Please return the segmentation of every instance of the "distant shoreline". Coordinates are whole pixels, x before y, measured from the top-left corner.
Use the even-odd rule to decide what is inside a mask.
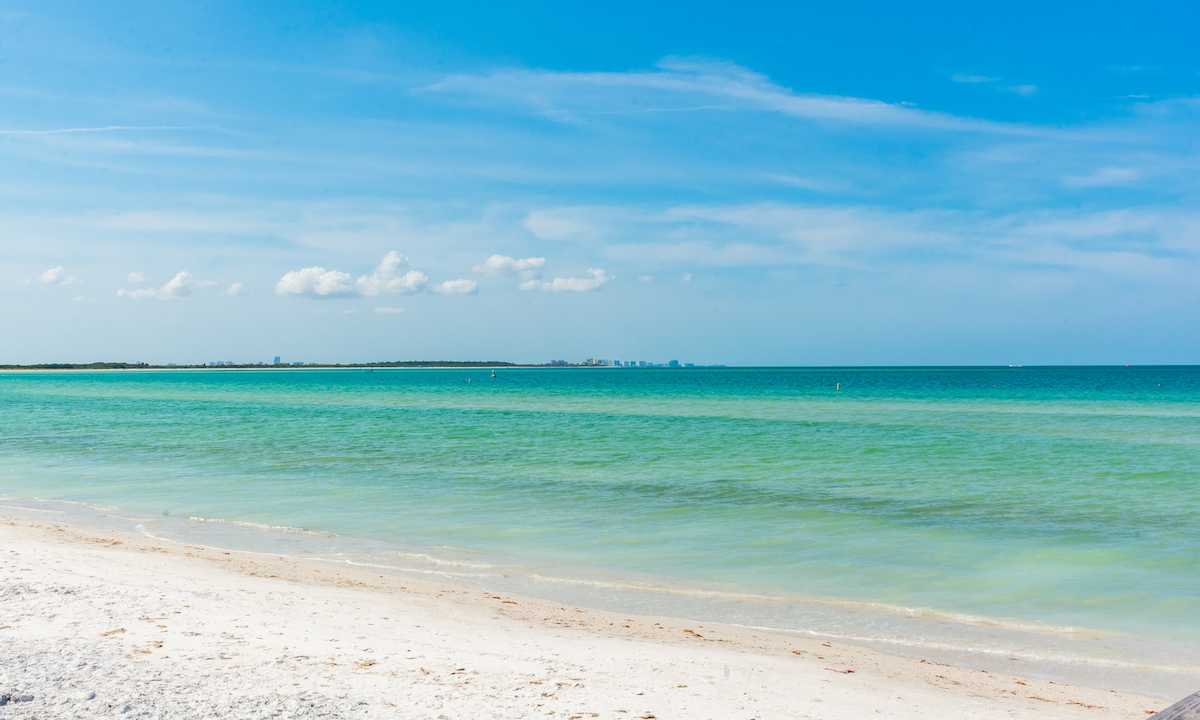
[[[515,363],[504,361],[393,361],[395,362],[341,363],[218,364],[160,365],[144,363],[103,362],[87,363],[43,363],[27,365],[11,364],[0,365],[0,373],[9,372],[144,370],[180,371],[185,370],[242,370],[361,369],[365,370],[384,369],[555,369],[571,368],[622,370],[699,370],[703,369],[782,370],[835,370],[852,371],[895,370],[1025,370],[1062,368],[1079,369],[1112,369],[1116,368],[1139,369],[1196,368],[1199,364],[1164,364],[1160,365],[1106,364],[1064,365],[832,365],[692,365],[674,367],[659,365],[639,367],[592,365],[585,363]]]

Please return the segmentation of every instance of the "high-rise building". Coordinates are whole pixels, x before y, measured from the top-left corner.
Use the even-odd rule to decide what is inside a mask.
[[[281,363],[281,356],[275,356],[274,359],[273,364],[276,365],[280,365]]]

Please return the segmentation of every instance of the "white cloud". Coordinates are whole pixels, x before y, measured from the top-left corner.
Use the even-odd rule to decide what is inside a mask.
[[[476,282],[466,279],[457,279],[444,282],[431,287],[431,291],[441,294],[475,294],[478,290],[478,286]]]
[[[276,293],[280,295],[303,295],[326,298],[345,297],[356,295],[372,297],[385,293],[391,294],[414,293],[425,289],[429,278],[417,270],[402,271],[408,266],[408,258],[392,251],[387,253],[372,274],[360,276],[352,286],[350,274],[317,266],[289,272],[276,284]]]
[[[495,254],[486,260],[483,264],[474,266],[471,271],[489,276],[518,275],[525,280],[540,278],[546,261],[545,258],[534,257],[523,259],[517,259]]]
[[[63,266],[58,266],[47,270],[37,277],[41,282],[60,286],[81,283],[78,279],[67,274]]]
[[[682,276],[681,280],[684,282],[689,282],[692,280],[692,276],[690,273],[686,273]]]
[[[560,291],[585,291],[596,290],[615,279],[602,269],[589,269],[584,276],[575,276],[568,278],[555,278],[551,281],[547,282],[532,280],[523,283],[518,287],[523,290]]]
[[[351,277],[349,273],[334,271],[327,271],[319,265],[286,273],[276,284],[276,295],[307,295],[319,297],[338,297],[352,294],[354,289],[349,283]]]
[[[1029,97],[1037,93],[1038,89],[1037,85],[1028,84],[1024,85],[1014,86],[1005,89],[1025,97]]]
[[[132,272],[127,275],[126,283],[131,284],[141,284],[150,282],[149,278],[140,272]]]
[[[194,288],[213,286],[217,284],[213,281],[198,280],[187,271],[181,271],[169,281],[157,289],[151,288],[131,291],[123,289],[117,290],[117,296],[137,300],[156,298],[162,300],[171,300],[190,296]]]
[[[120,288],[117,292],[117,296],[137,300],[148,299],[156,297],[158,290],[152,288],[148,289],[129,291]]]
[[[82,296],[77,296],[72,300],[75,302],[96,303],[98,299],[94,298],[89,298]]]
[[[230,297],[235,297],[244,294],[242,283],[233,283],[223,294]]]
[[[357,281],[357,289],[360,294],[366,296],[376,296],[382,292],[393,294],[418,292],[425,288],[428,278],[419,271],[411,270],[401,275],[400,271],[408,265],[408,258],[392,251],[387,253],[372,275],[360,277]]]
[[[158,295],[159,299],[174,299],[189,296],[194,288],[201,287],[215,286],[216,282],[196,280],[189,272],[182,271],[160,288]]]
[[[404,308],[386,307],[378,307],[374,309],[374,313],[379,314],[400,314],[405,312]]]
[[[1129,168],[1107,167],[1085,176],[1071,176],[1064,179],[1064,184],[1069,187],[1087,187],[1120,186],[1131,184],[1141,178],[1141,174],[1137,169]]]
[[[655,279],[653,276],[644,275],[642,276],[638,276],[636,280],[643,282],[649,282]]]
[[[951,78],[953,82],[962,83],[987,83],[994,82],[1000,79],[999,77],[990,77],[979,75],[956,74]]]

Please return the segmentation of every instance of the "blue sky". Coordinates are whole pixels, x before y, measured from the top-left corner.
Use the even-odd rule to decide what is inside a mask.
[[[1200,14],[1191,4],[1018,3],[656,4],[446,3],[57,3],[0,2],[0,362],[124,360],[155,362],[294,360],[334,362],[432,358],[531,361],[593,357],[734,364],[921,364],[1192,363],[1198,362],[1200,53],[1192,33]]]

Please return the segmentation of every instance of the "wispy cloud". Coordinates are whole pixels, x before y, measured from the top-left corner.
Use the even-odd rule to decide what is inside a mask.
[[[903,103],[891,103],[873,99],[797,92],[737,64],[705,58],[669,57],[659,62],[656,70],[650,71],[576,73],[518,70],[501,71],[487,75],[456,75],[426,87],[423,91],[500,100],[528,105],[550,116],[569,117],[573,114],[635,109],[629,102],[647,93],[659,102],[673,97],[679,100],[681,107],[705,107],[712,103],[695,103],[696,98],[718,99],[721,109],[776,112],[816,121],[928,128],[932,129],[1024,135],[1041,134],[1046,132],[1029,126],[989,121],[912,108]]]
[[[136,271],[128,274],[126,278],[126,284],[142,284],[150,282],[149,278],[142,273]]]
[[[106,126],[102,127],[85,127],[71,128],[22,130],[12,129],[0,129],[0,135],[52,135],[78,133],[93,133],[119,131],[158,131],[181,130],[198,130],[203,128],[185,126]]]
[[[401,314],[405,312],[404,308],[389,307],[385,306],[383,307],[378,307],[374,309],[374,313],[379,314]]]
[[[883,207],[829,207],[768,203],[740,205],[696,205],[671,207],[628,220],[621,234],[641,239],[605,245],[604,257],[634,266],[704,266],[722,268],[825,266],[875,274],[929,272],[938,267],[985,268],[999,275],[1033,264],[1064,271],[1085,270],[1131,277],[1140,272],[1158,272],[1167,268],[1200,270],[1200,213],[1140,208],[1092,213],[1066,210],[990,214],[965,210],[896,210]],[[1133,177],[1125,173],[1108,173],[1084,182],[1125,182]],[[534,281],[521,286],[525,289],[551,289],[548,283]],[[1146,262],[1110,263],[1113,257],[1143,258]]]
[[[796,187],[819,192],[834,192],[844,190],[848,188],[847,182],[817,178],[802,177],[774,174],[767,174],[763,177],[782,183]]]
[[[981,75],[961,74],[956,74],[951,77],[953,82],[962,83],[988,83],[998,81],[1000,77],[990,77]]]
[[[1069,176],[1062,182],[1069,187],[1104,187],[1129,185],[1139,180],[1142,176],[1141,172],[1135,168],[1105,167],[1087,175],[1079,176]]]
[[[550,281],[531,280],[523,283],[518,287],[522,290],[559,291],[574,291],[579,292],[596,290],[615,279],[602,269],[589,269],[584,275],[565,278],[555,278]]]
[[[232,283],[222,294],[229,297],[237,297],[245,294],[242,283]]]
[[[1038,86],[1031,84],[1026,84],[1022,85],[1012,86],[1005,88],[1007,91],[1015,93],[1025,97],[1030,97],[1038,92]]]
[[[576,208],[557,208],[550,210],[541,210],[530,212],[523,222],[524,226],[537,237],[544,240],[596,240],[602,238],[602,226],[581,215],[591,210]]]

